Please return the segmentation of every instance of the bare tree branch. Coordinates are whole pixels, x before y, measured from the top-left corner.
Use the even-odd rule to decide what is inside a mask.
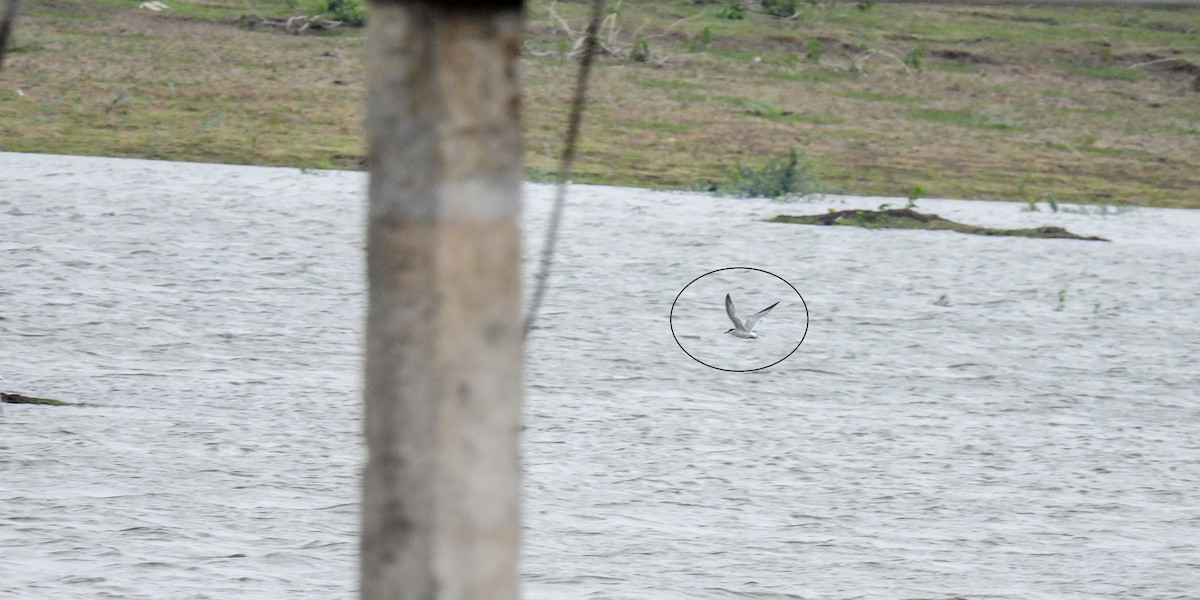
[[[1200,73],[1200,63],[1184,57],[1169,57],[1131,65],[1130,68],[1140,68],[1163,63],[1177,62],[1190,65],[1195,72]]]
[[[577,35],[566,21],[559,15],[555,9],[558,1],[553,1],[547,8],[550,14],[559,24],[561,28],[569,37],[573,39],[577,37]]]
[[[862,66],[865,61],[877,55],[890,58],[902,67],[907,75],[911,76],[915,73],[905,62],[895,55],[889,52],[879,49],[871,48],[856,57],[853,62],[852,69],[859,72],[863,71]]]

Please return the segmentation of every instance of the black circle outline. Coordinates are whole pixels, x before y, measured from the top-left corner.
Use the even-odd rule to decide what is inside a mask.
[[[721,371],[741,373],[757,371],[769,368],[783,362],[799,349],[807,335],[810,323],[810,314],[806,301],[797,289],[790,282],[776,274],[766,270],[752,267],[742,267],[726,267],[713,270],[698,276],[682,288],[673,301],[669,317],[669,324],[673,338],[682,351],[695,361],[707,367]],[[676,303],[684,291],[699,279],[723,270],[750,270],[765,273],[774,277],[788,285],[800,298],[805,309],[806,317],[805,331],[801,339],[793,350],[783,357],[773,363],[761,367],[740,370],[734,369],[727,369],[711,365],[697,358],[687,351],[678,339],[673,326],[673,315]]]

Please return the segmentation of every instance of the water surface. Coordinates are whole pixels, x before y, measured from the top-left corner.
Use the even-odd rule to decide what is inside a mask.
[[[577,185],[572,192],[544,315],[527,348],[523,589],[531,599],[857,598],[1194,598],[1200,585],[1200,384],[1200,308],[1200,213],[1146,209],[1107,218],[1021,211],[1020,205],[922,200],[919,208],[961,221],[1004,228],[1057,224],[1113,243],[974,237],[951,232],[883,231],[762,223],[775,214],[877,206],[883,199],[834,198],[791,204]],[[0,153],[0,389],[91,403],[83,407],[5,406],[0,425],[0,577],[6,598],[338,599],[355,597],[359,470],[360,341],[363,316],[363,174]],[[709,370],[685,356],[670,333],[667,316],[679,289],[706,271],[728,266],[766,268],[793,283],[806,299],[812,322],[800,351],[775,367],[745,375]],[[531,257],[543,231],[551,190],[531,184],[524,223]],[[782,309],[761,324],[765,337],[795,326]],[[689,316],[713,314],[713,331],[728,328],[719,299]]]

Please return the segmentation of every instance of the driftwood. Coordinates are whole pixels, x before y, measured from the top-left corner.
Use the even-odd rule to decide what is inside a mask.
[[[857,226],[872,229],[892,228],[897,229],[917,229],[950,230],[974,235],[1072,239],[1094,241],[1110,241],[1104,238],[1074,234],[1060,227],[1048,226],[1025,229],[1000,229],[968,225],[959,223],[945,219],[935,214],[925,214],[906,208],[872,211],[874,210],[844,210],[815,215],[797,216],[780,215],[767,221],[774,222],[816,225],[832,225]]]
[[[0,392],[0,403],[21,404],[49,405],[56,406],[70,405],[70,403],[52,399],[27,396],[21,394],[8,392]]]
[[[331,29],[342,26],[343,22],[328,19],[320,15],[314,16],[295,16],[284,19],[280,18],[270,18],[262,17],[256,25],[259,26],[280,28],[294,35],[300,35],[310,30],[314,31],[326,29]]]

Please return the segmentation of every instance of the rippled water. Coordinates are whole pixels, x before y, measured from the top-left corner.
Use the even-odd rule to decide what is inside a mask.
[[[1113,239],[1113,243],[974,237],[954,233],[806,227],[759,222],[776,214],[876,205],[882,200],[833,198],[790,205],[579,185],[573,190],[544,319],[529,345],[526,406],[524,587],[527,598],[1196,598],[1200,587],[1200,307],[1200,213],[1145,209],[1113,217],[1021,212],[1019,205],[921,200],[920,208],[972,223],[1007,227],[1052,224]],[[91,403],[83,407],[5,406],[0,421],[0,586],[5,598],[351,598],[356,587],[358,471],[364,454],[359,434],[359,348],[362,314],[362,174],[0,153],[0,389]],[[667,315],[680,288],[707,271],[726,266],[762,267],[791,281],[806,299],[812,322],[800,351],[771,369],[744,374],[709,370],[686,357],[670,333]],[[539,242],[550,192],[528,187],[528,248]],[[794,323],[782,309],[759,327],[779,333]],[[711,310],[714,331],[728,327],[717,297]]]

